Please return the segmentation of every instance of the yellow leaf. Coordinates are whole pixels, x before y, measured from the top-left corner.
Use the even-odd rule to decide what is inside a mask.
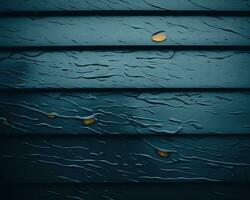
[[[51,113],[47,113],[47,117],[50,119],[53,119],[57,117],[58,115],[58,114],[54,112],[49,112]]]
[[[152,35],[152,41],[157,42],[162,42],[166,40],[167,39],[167,35],[164,31],[160,31],[155,33]]]
[[[171,152],[166,151],[158,149],[157,148],[156,152],[158,156],[166,158],[170,156]]]
[[[93,117],[89,117],[91,118],[87,118],[83,119],[82,123],[87,126],[89,126],[95,124],[97,120]]]

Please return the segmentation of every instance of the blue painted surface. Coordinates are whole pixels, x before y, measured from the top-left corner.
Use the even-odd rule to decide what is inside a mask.
[[[24,17],[22,16],[17,18],[9,17],[0,18],[1,29],[0,36],[1,42],[0,47],[47,46],[134,46],[148,45],[152,46],[156,45],[161,46],[165,45],[168,46],[219,46],[250,46],[250,17],[246,16],[220,16],[219,18],[215,16],[101,16],[72,16]],[[151,40],[152,35],[160,31],[165,31],[167,35],[168,39],[160,43],[156,43]]]
[[[1,199],[114,199],[118,200],[127,199],[249,199],[248,191],[250,178],[250,99],[249,90],[250,82],[249,71],[250,29],[249,0],[217,0],[203,1],[180,0],[174,1],[164,0],[83,1],[74,0],[44,1],[36,0],[32,1],[14,0],[0,3],[0,166]],[[154,38],[155,33],[163,33],[163,38]]]
[[[1,182],[66,183],[124,183],[128,182],[137,183],[147,183],[186,182],[190,183],[197,182],[248,182],[250,177],[250,163],[249,150],[250,142],[247,136],[226,136],[205,136],[189,136],[185,135],[173,136],[139,136],[135,137],[122,135],[105,137],[96,135],[89,137],[47,137],[49,136],[35,137],[29,136],[17,138],[8,138],[0,142],[0,152],[1,170],[3,174],[0,179]]]
[[[214,50],[198,50],[194,51],[186,50],[104,50],[93,51],[85,50],[83,51],[36,51],[0,52],[0,88],[5,89],[17,88],[30,89],[34,88],[41,89],[65,88],[69,89],[104,88],[173,88],[246,88],[250,88],[250,67],[250,51]]]
[[[154,10],[158,11],[163,10],[170,10],[177,11],[175,10],[205,11],[209,10],[216,11],[246,11],[250,10],[249,0],[198,0],[194,1],[186,0],[174,0],[176,1],[168,0],[149,0],[145,1],[141,0],[129,0],[117,1],[101,0],[103,1],[95,0],[90,1],[86,0],[60,0],[54,1],[32,0],[15,0],[13,1],[7,1],[0,5],[0,11],[63,11],[67,10],[72,11],[87,11],[94,10],[101,11],[105,10],[110,11],[119,10],[117,11],[126,10],[130,11],[145,10]]]
[[[79,134],[81,135],[92,134],[161,134],[165,135],[172,134],[249,134],[250,130],[250,92],[244,92],[167,92],[142,92],[107,92],[102,91],[94,92],[81,92],[67,91],[63,92],[39,91],[39,93],[35,90],[24,93],[2,93],[0,100],[1,117],[0,119],[1,135],[20,134]]]

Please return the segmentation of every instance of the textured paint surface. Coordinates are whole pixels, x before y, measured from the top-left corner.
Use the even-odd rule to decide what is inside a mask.
[[[200,199],[209,200],[213,199],[228,200],[250,199],[249,190],[250,184],[248,183],[243,184],[237,183],[216,183],[168,183],[164,184],[160,183],[129,183],[121,184],[117,183],[113,184],[106,183],[102,184],[50,184],[33,184],[35,183],[27,184],[5,184],[1,186],[3,189],[2,194],[9,200],[23,199],[50,200],[70,200],[74,199],[79,200],[117,200],[140,199],[150,200],[154,199],[161,200],[172,199],[179,200],[183,200],[183,196],[188,199]],[[243,198],[238,198],[240,193]]]
[[[56,11],[61,11],[68,10],[77,11],[82,10],[86,11],[93,10],[101,10],[99,11],[107,10],[111,11],[118,10],[195,10],[205,11],[222,10],[228,10],[239,11],[250,10],[250,4],[249,0],[173,0],[121,0],[117,1],[105,0],[60,0],[55,1],[45,0],[11,0],[0,4],[0,11],[49,11],[47,10]]]
[[[184,135],[167,137],[159,136],[137,137],[119,136],[121,137],[78,137],[74,136],[68,137],[47,137],[5,138],[5,140],[0,142],[0,167],[2,174],[0,178],[1,182],[68,182],[158,182],[186,182],[229,181],[250,181],[250,159],[249,155],[250,141],[247,136],[227,136],[226,141],[224,136],[185,136]],[[172,152],[168,157],[162,157],[156,151]]]
[[[233,17],[229,16],[225,17],[189,16],[111,16],[113,17],[105,16],[73,16],[75,17],[67,16],[63,17],[26,17],[10,18],[6,17],[0,18],[0,38],[1,40],[0,47],[27,46],[104,46],[109,46],[148,45],[152,46],[156,44],[151,39],[152,34],[160,30],[168,33],[168,40],[157,45],[177,46],[188,45],[199,46],[206,45],[215,46],[220,45],[224,46],[237,45],[247,46],[250,45],[250,17]]]
[[[206,51],[202,50],[198,51],[180,51],[167,50],[158,51],[154,50],[150,51],[138,51],[126,50],[120,51],[54,51],[53,52],[39,51],[0,52],[0,88],[149,88],[246,88],[250,88],[250,55],[249,51]]]
[[[214,134],[228,134],[241,133],[248,134],[250,130],[250,92],[244,92],[184,92],[100,92],[96,93],[84,92],[71,92],[57,93],[45,92],[40,94],[31,92],[23,94],[10,94],[2,93],[0,97],[0,120],[1,134],[20,134],[24,133],[31,134],[132,134],[171,134],[184,133],[191,134],[195,133]]]
[[[100,200],[155,199],[159,200],[174,199],[217,199],[232,200],[249,199],[250,167],[250,90],[250,56],[250,0],[74,0],[11,0],[0,3],[0,199],[51,200]]]

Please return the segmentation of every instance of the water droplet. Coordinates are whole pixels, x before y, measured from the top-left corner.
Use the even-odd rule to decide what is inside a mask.
[[[54,112],[49,112],[51,113],[47,113],[47,117],[50,119],[55,119],[58,115],[58,114]]]
[[[167,39],[167,35],[164,31],[160,31],[155,33],[152,35],[152,41],[157,42],[162,42],[166,40]]]
[[[170,156],[171,152],[164,150],[157,149],[156,152],[158,156],[166,158]]]
[[[95,119],[97,118],[95,118],[93,116],[83,119],[82,123],[87,126],[89,126],[95,124],[97,120]]]

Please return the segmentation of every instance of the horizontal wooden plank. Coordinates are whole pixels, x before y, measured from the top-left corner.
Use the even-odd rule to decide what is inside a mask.
[[[225,134],[239,133],[250,134],[250,92],[187,92],[119,92],[115,91],[111,92],[106,91],[98,92],[76,92],[70,91],[66,92],[38,92],[30,91],[26,93],[1,93],[0,98],[0,122],[1,134],[19,134],[23,133],[38,134],[123,134],[154,134],[195,133],[200,134],[204,133],[208,134],[212,133]]]
[[[138,0],[134,1],[132,0],[112,1],[108,0],[67,0],[47,1],[39,0],[11,0],[0,4],[0,11],[52,11],[61,11],[70,10],[76,11],[103,10],[108,10],[112,11],[117,10],[199,10],[203,11],[210,10],[230,10],[234,11],[243,10],[250,10],[250,4],[249,0],[197,0],[193,1],[187,0],[177,0],[173,1],[169,0]]]
[[[0,38],[1,40],[0,47],[27,46],[105,46],[152,45],[180,46],[187,45],[199,46],[203,45],[214,46],[219,45],[226,46],[235,45],[250,46],[250,17],[229,17],[187,16],[108,16],[104,16],[100,17],[96,16],[69,16],[67,17],[6,17],[0,18]],[[167,40],[160,42],[153,42],[151,36],[163,30],[167,36]],[[164,37],[158,37],[157,40]]]
[[[37,200],[57,200],[61,199],[68,200],[76,199],[81,200],[96,200],[94,199],[102,200],[113,199],[117,200],[138,199],[150,200],[154,199],[161,200],[172,199],[179,200],[183,200],[183,198],[192,199],[200,199],[209,200],[213,199],[230,200],[245,200],[250,198],[249,191],[250,185],[246,183],[242,184],[238,183],[187,183],[174,183],[160,184],[156,183],[140,184],[102,184],[85,184],[87,185],[79,184],[33,184],[5,184],[0,187],[4,190],[0,193],[9,200],[23,199],[28,200],[36,199]]]
[[[250,72],[250,60],[249,51],[167,51],[130,51],[60,51],[48,52],[44,51],[8,52],[0,52],[0,89],[13,88],[110,88],[250,88],[250,80],[249,76]]]
[[[2,138],[0,142],[0,169],[2,174],[0,178],[0,182],[30,182],[43,183],[80,182],[84,183],[91,182],[99,183],[114,182],[197,182],[221,181],[244,182],[250,180],[250,156],[249,158],[250,143],[249,136],[222,136],[179,136],[165,137],[153,136],[144,138],[140,137],[56,137],[30,137],[20,137]]]

